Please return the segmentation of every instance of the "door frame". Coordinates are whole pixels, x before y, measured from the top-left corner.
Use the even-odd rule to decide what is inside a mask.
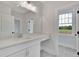
[[[77,10],[79,10],[78,6],[74,8],[72,8],[73,15],[74,16],[73,19],[76,19],[76,20],[73,20],[73,23],[74,25],[72,25],[74,29],[73,30],[74,32],[72,33],[72,36],[74,36],[76,41],[76,52],[79,52],[78,44],[79,44],[79,41],[78,40],[79,40],[79,36],[76,36],[77,35],[77,31],[79,31],[79,23],[78,22],[79,22],[79,20],[78,20]],[[57,11],[57,15],[56,16],[57,16],[57,20],[58,22],[57,22],[58,24],[57,25],[58,25],[58,31],[57,32],[58,32],[58,34],[60,33],[58,32],[59,31],[59,20],[58,20],[58,16],[60,12],[59,11],[62,10],[62,9],[60,9]],[[58,55],[59,55],[59,48],[58,48]],[[63,9],[64,10],[64,9]],[[66,10],[67,11],[67,10]],[[75,24],[74,23],[75,23]]]

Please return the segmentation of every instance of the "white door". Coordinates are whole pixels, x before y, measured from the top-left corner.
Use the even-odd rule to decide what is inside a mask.
[[[67,9],[65,10],[58,10],[58,24],[59,22],[58,27],[58,34],[59,32],[58,38],[59,36],[58,41],[58,52],[59,56],[77,56],[77,52],[75,51],[77,51],[76,38],[76,25],[79,25],[77,24],[76,23],[76,13],[74,9]]]
[[[76,40],[77,44],[77,53],[79,57],[79,8],[76,10],[76,35],[77,35],[76,38],[77,42]],[[77,32],[78,32],[78,33],[77,33]]]

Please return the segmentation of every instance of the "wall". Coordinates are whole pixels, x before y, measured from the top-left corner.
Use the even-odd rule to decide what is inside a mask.
[[[56,50],[56,48],[53,49],[54,46],[55,46],[55,44],[57,45],[57,43],[60,43],[61,42],[61,43],[64,43],[65,42],[67,46],[67,44],[74,48],[76,47],[76,40],[74,40],[75,38],[72,37],[69,37],[69,36],[63,36],[63,35],[62,36],[61,35],[60,36],[58,35],[58,21],[56,16],[57,15],[57,9],[60,9],[61,10],[61,9],[71,8],[77,6],[77,5],[75,5],[76,3],[71,3],[71,4],[60,4],[58,6],[54,6],[52,3],[51,4],[45,4],[43,9],[43,18],[42,21],[43,22],[42,25],[44,26],[42,28],[43,29],[43,33],[47,33],[50,34],[51,33],[52,34],[52,39],[53,41],[52,42],[55,42],[55,40],[58,41],[54,44],[54,43],[53,44],[54,46],[52,46],[52,48],[48,46],[52,50],[53,53]],[[49,44],[52,45],[50,41]],[[58,51],[58,48],[57,48],[57,51]],[[57,4],[56,4],[57,5]],[[75,5],[75,6],[74,5]],[[72,39],[73,38],[73,39]],[[56,46],[57,47],[57,46]]]
[[[11,10],[7,5],[0,3],[0,14],[3,15],[11,15]],[[6,36],[6,34],[4,35],[3,36],[1,32],[0,35],[1,33],[0,37]]]
[[[53,8],[51,4],[46,4],[43,9],[43,15],[42,24],[42,28],[43,32],[42,30],[43,33],[52,34],[51,37],[52,40],[48,41],[48,43],[47,47],[51,50],[48,51],[53,53],[52,54],[56,55],[57,53],[57,48],[56,50],[57,45],[56,42],[57,44],[56,40],[57,36],[56,38],[57,34],[57,30],[56,27],[57,27],[56,23],[57,25],[56,20],[56,13],[55,8]]]
[[[0,14],[12,15],[11,14],[11,8],[10,8],[4,4],[0,3]]]
[[[53,22],[55,21],[53,21],[55,18],[54,19],[55,15],[55,9],[54,9],[49,5],[48,5],[44,6],[43,10],[44,8],[43,15],[43,28],[42,26],[43,30],[43,33],[53,33],[54,29],[53,28]]]

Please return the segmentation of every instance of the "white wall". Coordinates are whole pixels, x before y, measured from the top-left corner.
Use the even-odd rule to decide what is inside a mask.
[[[4,4],[0,3],[0,15],[11,15],[11,9],[7,6]],[[0,35],[1,33],[0,37],[2,37],[6,35],[7,34],[3,35],[2,34],[1,32]],[[4,18],[5,18],[5,17],[4,16]],[[1,24],[1,26],[2,26],[2,25]]]
[[[51,39],[53,40],[48,41],[48,45],[46,46],[50,49],[49,52],[51,52],[53,54],[57,54],[56,45],[56,41],[55,43],[56,39],[57,33],[56,29],[57,31],[56,26],[57,26],[56,23],[56,17],[55,19],[56,15],[55,11],[56,13],[55,8],[53,8],[51,4],[46,4],[43,9],[43,15],[42,24],[42,28],[43,32],[42,30],[43,33],[52,34],[51,37],[52,35]]]
[[[61,9],[65,8],[64,9],[68,7],[70,4],[70,6],[75,5],[73,4],[78,2],[70,2],[66,1],[58,2],[60,1],[55,2],[57,1],[53,1],[51,2],[45,2],[43,9],[43,18],[42,19],[43,25],[42,30],[43,28],[43,33],[56,33],[56,31],[54,30],[58,29],[54,27],[58,26],[57,22],[56,18],[57,19],[56,15],[57,13],[57,9],[63,8]]]
[[[55,21],[53,21],[55,18],[55,9],[54,9],[49,5],[48,5],[44,6],[43,10],[44,8],[43,13],[43,20],[42,18],[43,24],[43,28],[42,26],[43,30],[43,33],[53,33],[54,29],[53,31],[53,22]]]
[[[42,30],[43,29],[43,33],[51,33],[52,34],[52,40],[54,40],[52,42],[54,41],[55,42],[55,40],[59,42],[63,42],[64,43],[65,42],[67,44],[67,43],[70,44],[71,46],[73,46],[73,47],[77,47],[75,46],[76,45],[76,40],[74,40],[74,38],[72,39],[73,38],[68,36],[68,37],[67,36],[60,36],[58,37],[58,21],[56,15],[57,15],[57,9],[60,9],[61,8],[61,9],[65,9],[65,8],[72,8],[75,3],[71,3],[71,4],[62,4],[62,3],[60,3],[58,4],[58,3],[56,5],[55,4],[56,2],[54,4],[52,2],[51,3],[48,3],[44,5],[44,8],[43,8],[43,18],[42,21],[43,23],[42,24],[43,24]],[[52,48],[48,46],[54,52],[56,48],[53,48],[57,42],[55,44],[53,44],[54,46],[52,46]],[[51,42],[49,42],[51,46],[52,45]],[[71,7],[68,6],[70,5]],[[55,5],[55,6],[54,6]],[[74,6],[75,7],[75,6]],[[56,39],[57,39],[57,40]],[[53,49],[52,48],[53,48]]]
[[[11,15],[11,8],[10,8],[4,4],[0,3],[0,14]]]

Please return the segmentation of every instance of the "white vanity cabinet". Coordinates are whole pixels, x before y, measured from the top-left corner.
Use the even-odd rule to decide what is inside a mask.
[[[11,46],[5,47],[0,49],[0,57],[40,57],[40,44],[39,40],[32,40],[34,41],[23,42],[19,44],[15,44]],[[18,40],[19,40],[19,39],[18,38]]]
[[[41,47],[40,48],[41,42],[42,41],[44,41],[49,39],[49,36],[47,35],[37,35],[35,36],[34,34],[32,38],[32,34],[28,40],[27,38],[29,37],[25,37],[27,36],[20,38],[18,38],[14,39],[16,38],[12,39],[14,38],[10,39],[6,39],[0,40],[0,57],[40,57],[40,53]]]
[[[7,57],[40,57],[40,44],[39,43],[34,45],[33,45],[29,47],[18,51],[13,54],[12,54]]]

